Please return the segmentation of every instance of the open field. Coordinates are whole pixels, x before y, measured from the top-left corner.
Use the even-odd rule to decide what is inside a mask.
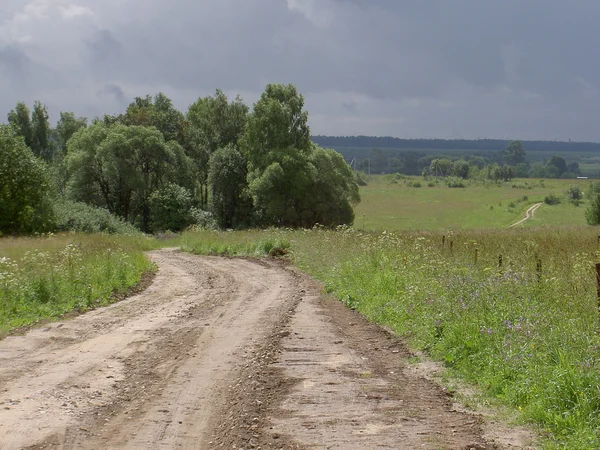
[[[389,176],[369,176],[368,185],[361,187],[362,202],[355,209],[356,215],[354,229],[369,230],[449,230],[483,228],[505,228],[521,219],[530,206],[544,200],[545,195],[552,194],[563,196],[569,185],[577,185],[585,192],[589,185],[589,180],[553,180],[519,179],[500,184],[471,182],[466,188],[449,188],[442,182],[433,187],[429,187],[422,177],[409,177],[392,182]],[[557,225],[574,226],[585,225],[584,211],[586,206],[584,201],[578,208],[564,200],[561,204],[552,206],[544,205],[536,213],[536,220],[523,226]],[[411,187],[409,181],[419,181],[422,187]],[[513,186],[531,187],[531,189],[514,188]]]

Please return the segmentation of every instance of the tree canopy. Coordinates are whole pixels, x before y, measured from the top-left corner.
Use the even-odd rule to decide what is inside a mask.
[[[196,221],[206,224],[211,213],[217,226],[224,228],[277,225],[295,227],[311,227],[317,223],[329,226],[353,223],[353,206],[360,200],[354,174],[341,156],[333,150],[325,150],[312,143],[303,98],[293,85],[269,84],[251,111],[239,96],[232,101],[220,90],[191,104],[185,115],[176,109],[171,100],[163,93],[135,98],[123,113],[94,118],[90,121],[71,112],[61,112],[55,127],[51,128],[47,108],[36,100],[31,111],[22,101],[8,114],[9,124],[2,129],[2,147],[5,167],[23,168],[21,181],[3,185],[2,194],[21,216],[7,210],[3,218],[13,217],[11,224],[3,224],[5,232],[24,232],[41,228],[23,226],[48,204],[46,198],[56,197],[57,212],[65,213],[64,205],[81,202],[95,208],[101,208],[144,231],[179,230]],[[80,223],[77,229],[96,229]],[[45,212],[48,219],[53,215],[51,208]]]

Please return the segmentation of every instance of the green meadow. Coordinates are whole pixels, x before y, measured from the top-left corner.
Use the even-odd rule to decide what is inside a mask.
[[[501,183],[466,181],[466,188],[449,188],[441,181],[431,180],[435,185],[431,187],[420,177],[408,177],[396,179],[392,176],[368,176],[368,186],[361,187],[362,202],[355,208],[356,215],[354,228],[369,230],[451,230],[481,228],[505,228],[523,218],[527,209],[534,204],[543,201],[546,195],[553,194],[563,198],[569,185],[577,185],[584,193],[589,186],[589,180],[559,180],[519,179]],[[551,206],[545,205],[538,210],[531,223],[526,223],[522,226],[564,225],[585,226],[584,212],[586,205],[585,200],[577,207],[569,203],[564,198],[560,204]],[[413,187],[416,181],[420,187]]]

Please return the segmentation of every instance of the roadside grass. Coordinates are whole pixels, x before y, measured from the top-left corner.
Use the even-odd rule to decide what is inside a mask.
[[[109,303],[116,293],[123,292],[137,284],[144,273],[154,268],[143,252],[157,246],[155,241],[142,235],[126,236],[112,236],[100,234],[62,234],[27,238],[0,238],[0,335],[14,328],[33,324],[43,319],[55,319],[73,310],[83,311]]]
[[[248,248],[248,254],[256,255],[259,242],[288,242],[291,259],[299,267],[323,282],[326,290],[374,322],[387,326],[406,339],[412,348],[424,351],[444,364],[449,374],[479,386],[492,402],[499,402],[512,408],[522,421],[538,425],[546,434],[543,444],[546,448],[600,448],[600,339],[594,263],[600,261],[600,250],[597,246],[597,230],[591,227],[546,229],[397,232],[364,232],[346,228],[330,231],[321,229],[292,231],[279,230],[236,233],[200,232],[184,234],[186,248],[203,254],[214,242],[220,250],[230,248],[227,254],[239,254]]]
[[[356,216],[353,228],[363,230],[454,230],[480,228],[505,228],[521,219],[528,207],[537,202],[543,201],[546,195],[553,194],[563,197],[565,192],[570,185],[578,185],[585,193],[589,186],[589,180],[560,180],[518,179],[503,183],[482,182],[466,180],[466,188],[450,188],[441,180],[429,180],[435,185],[431,188],[422,177],[404,177],[395,181],[393,176],[378,176],[367,176],[368,185],[360,188],[362,200],[355,209]],[[569,204],[571,208],[567,214],[564,207],[552,208],[541,215],[553,225],[585,225],[584,204],[577,208]],[[417,180],[422,187],[413,187]],[[536,226],[544,223],[538,220]]]

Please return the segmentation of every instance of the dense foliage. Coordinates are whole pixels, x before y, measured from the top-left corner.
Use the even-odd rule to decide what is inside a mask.
[[[26,146],[22,137],[18,136],[9,126],[0,125],[0,234],[17,233],[28,233],[36,231],[44,231],[51,227],[53,219],[53,213],[50,201],[47,171],[42,161],[36,158],[30,148]]]
[[[7,175],[2,188],[4,214],[0,226],[2,234],[65,229],[114,231],[120,228],[103,222],[102,216],[108,213],[146,232],[178,231],[192,224],[215,224],[224,228],[282,225],[296,227],[310,227],[317,223],[329,226],[353,223],[353,207],[359,200],[354,175],[341,156],[321,149],[311,142],[303,98],[293,85],[270,84],[251,112],[239,97],[230,102],[222,91],[192,103],[186,114],[179,112],[165,94],[135,98],[123,114],[102,116],[91,121],[63,111],[55,128],[51,128],[47,109],[38,101],[31,110],[21,102],[8,115],[10,126],[3,127],[0,154]],[[72,205],[82,218],[67,217],[65,205]]]
[[[435,172],[434,166],[438,165],[440,169],[452,170],[450,166],[457,163],[464,167],[461,173],[453,173],[449,175],[464,178],[480,178],[496,167],[510,167],[515,177],[550,178],[575,178],[583,174],[577,161],[593,163],[597,163],[597,153],[600,148],[600,144],[584,143],[532,141],[511,141],[486,139],[474,140],[414,139],[402,139],[387,137],[368,137],[364,136],[348,137],[313,136],[313,142],[334,149],[342,154],[347,161],[351,162],[353,167],[370,174],[398,173],[408,175],[433,174],[437,176],[449,176],[444,170]],[[600,177],[600,173],[587,168],[585,175]],[[573,149],[578,149],[581,153],[575,153]]]

